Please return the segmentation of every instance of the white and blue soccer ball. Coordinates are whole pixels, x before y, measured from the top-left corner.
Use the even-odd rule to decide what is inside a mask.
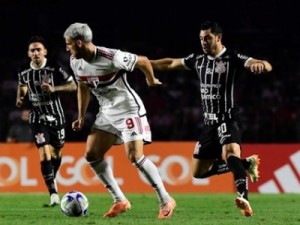
[[[66,215],[72,217],[78,217],[87,215],[89,204],[87,197],[81,192],[77,191],[70,191],[63,196],[60,203],[61,211]]]

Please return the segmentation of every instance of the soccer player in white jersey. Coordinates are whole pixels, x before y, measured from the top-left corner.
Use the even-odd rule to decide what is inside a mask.
[[[126,78],[126,71],[132,71],[138,67],[145,75],[148,86],[154,86],[162,84],[159,80],[155,78],[151,64],[147,57],[104,47],[95,46],[92,40],[93,36],[92,31],[88,25],[84,23],[73,23],[64,31],[64,37],[67,51],[71,52],[70,64],[78,82],[78,119],[73,122],[72,127],[74,131],[80,131],[84,125],[85,117],[90,98],[90,91],[94,94],[99,103],[99,111],[90,133],[87,138],[85,156],[87,161],[92,169],[109,192],[113,198],[113,204],[109,211],[102,216],[105,217],[114,217],[123,212],[131,208],[131,205],[120,188],[115,179],[112,170],[105,159],[105,154],[113,145],[124,143],[126,153],[128,158],[135,167],[141,172],[151,185],[156,192],[160,203],[158,218],[162,219],[171,217],[176,206],[176,202],[169,194],[166,190],[156,166],[143,154],[143,145],[151,142],[151,131],[147,120],[145,108],[142,101],[135,91],[131,88]]]

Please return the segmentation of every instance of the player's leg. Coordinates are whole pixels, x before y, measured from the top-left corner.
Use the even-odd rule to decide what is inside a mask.
[[[237,121],[227,120],[229,121],[224,122],[218,126],[217,131],[219,141],[222,145],[222,159],[226,161],[229,168],[233,174],[236,188],[239,195],[235,200],[236,205],[241,211],[244,216],[252,216],[253,214],[250,204],[248,200],[248,178],[246,172],[246,170],[243,165],[241,158],[241,146],[240,148],[241,143],[242,131]]]
[[[193,158],[192,163],[193,177],[197,178],[201,178],[201,179],[209,177],[216,174],[220,174],[218,172],[217,166],[218,167],[215,159],[203,159]],[[222,167],[222,164],[221,165]],[[227,165],[226,166],[227,168]]]
[[[56,179],[56,175],[61,165],[62,159],[62,149],[64,145],[65,141],[65,129],[63,128],[50,127],[49,126],[48,131],[50,138],[50,147],[51,159],[51,163],[53,167],[54,176],[54,180],[55,188],[58,194],[58,191]],[[56,201],[56,204],[60,203],[59,196],[55,196],[54,198],[53,196],[53,201]]]
[[[38,149],[39,153],[40,165],[42,175],[50,196],[50,205],[46,204],[43,206],[54,206],[59,204],[59,197],[57,193],[57,191],[55,187],[53,166],[51,162],[51,155],[50,146],[49,142],[50,142],[49,132],[48,128],[40,124],[31,124],[32,134],[33,135],[35,144]]]
[[[139,171],[143,174],[144,177],[150,184],[156,192],[158,198],[160,203],[159,217],[160,219],[165,218],[169,218],[171,217],[176,206],[176,202],[169,194],[166,190],[160,175],[157,168],[154,163],[145,156],[143,152],[143,144],[144,146],[143,140],[136,140],[125,143],[125,149],[128,157],[132,164],[137,167]]]
[[[49,129],[50,140],[50,144],[51,144],[50,148],[51,156],[51,160],[54,170],[54,179],[60,167],[62,159],[62,149],[64,145],[65,141],[65,129],[63,128],[57,128],[53,127],[50,131]]]
[[[127,127],[122,134],[125,144],[125,150],[128,158],[133,165],[140,171],[156,192],[158,199],[160,203],[160,208],[158,218],[162,219],[171,217],[176,206],[176,202],[169,194],[166,190],[161,177],[155,164],[145,156],[143,151],[144,143],[151,143],[151,131],[146,117],[129,117],[125,119],[125,123]]]
[[[203,162],[203,160],[199,161],[200,160],[195,160],[194,165],[194,177],[197,178],[206,178],[214,175],[218,175],[226,173],[231,172],[227,164],[224,160],[219,159],[213,160],[212,164],[211,161],[207,162]],[[258,168],[260,164],[260,158],[256,155],[252,155],[241,160],[243,165],[243,166],[249,174],[250,178],[253,183],[257,182],[259,178],[259,172]]]
[[[54,182],[57,193],[58,191],[58,190],[56,178],[57,173],[61,165],[62,157],[62,156],[61,152],[62,148],[55,148],[52,146],[50,146],[51,156],[51,162],[53,167],[54,177]]]
[[[62,148],[55,148],[52,146],[50,146],[51,158],[51,162],[53,166],[54,172],[54,178],[55,178],[58,171],[60,167],[62,159]]]
[[[207,129],[203,131],[201,136],[200,136],[199,140],[196,144],[194,149],[192,165],[193,165],[193,176],[196,178],[206,178],[215,175],[226,173],[230,171],[225,161],[221,159],[222,146],[217,142],[219,141],[214,141],[214,137],[212,134],[211,128],[207,128]]]
[[[39,152],[41,164],[41,172],[49,193],[50,195],[50,202],[49,206],[54,206],[59,204],[60,202],[55,183],[54,178],[54,171],[53,166],[51,162],[51,155],[50,146],[51,145],[47,144],[40,147],[39,148]]]
[[[91,168],[105,187],[109,192],[113,198],[113,204],[109,211],[102,216],[105,217],[114,217],[123,212],[124,212],[131,207],[130,202],[126,198],[119,186],[115,178],[114,177],[113,172],[110,166],[104,158],[105,154],[117,140],[117,136],[109,132],[101,130],[95,129],[89,134],[87,139],[86,148],[86,153],[85,157]]]
[[[225,144],[223,147],[223,152],[222,154],[224,158],[227,158],[227,164],[234,176],[234,180],[237,191],[239,196],[235,199],[235,203],[236,205],[241,211],[244,216],[252,216],[253,214],[250,204],[248,200],[248,179],[246,173],[246,171],[240,158],[241,151],[240,150],[240,145],[236,143],[228,143],[230,144]]]

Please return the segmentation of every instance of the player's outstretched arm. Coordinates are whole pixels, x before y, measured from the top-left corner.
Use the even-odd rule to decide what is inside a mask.
[[[261,60],[252,58],[247,64],[246,67],[246,69],[250,70],[252,73],[256,74],[267,73],[272,71],[272,66],[269,62],[265,60]]]
[[[135,67],[140,69],[145,75],[148,86],[155,86],[163,84],[155,77],[152,66],[148,58],[144,56],[138,56],[137,61]]]
[[[183,66],[182,59],[180,58],[161,58],[163,59],[151,60],[150,61],[152,66],[154,70],[160,71],[164,71],[179,70],[185,69],[184,64]]]

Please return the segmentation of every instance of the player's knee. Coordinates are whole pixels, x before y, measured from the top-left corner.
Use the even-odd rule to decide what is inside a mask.
[[[93,153],[95,152],[88,151],[90,152],[86,152],[84,156],[84,159],[85,157],[86,161],[91,162],[98,160],[104,159],[102,158],[104,157],[101,157],[97,154]]]

